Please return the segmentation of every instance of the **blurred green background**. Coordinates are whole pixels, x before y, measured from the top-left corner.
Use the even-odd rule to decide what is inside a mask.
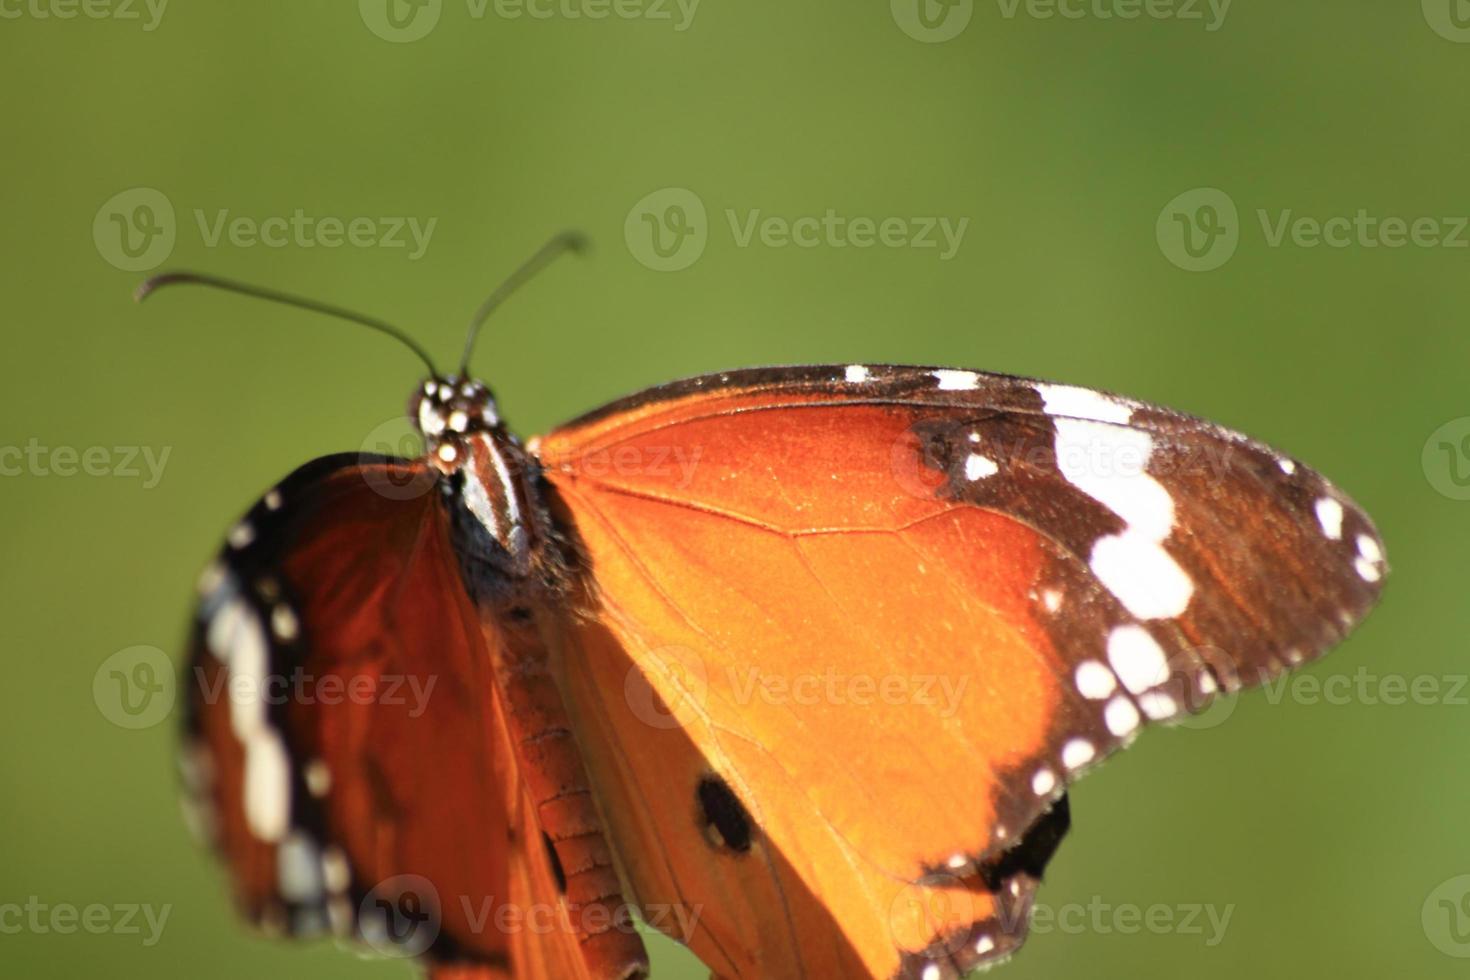
[[[1352,680],[1336,697],[1303,686],[1242,697],[1226,726],[1153,732],[1073,793],[1074,826],[1040,898],[1065,921],[1034,937],[999,977],[1458,976],[1470,963],[1470,720],[1464,591],[1470,510],[1470,337],[1462,310],[1470,296],[1470,121],[1458,103],[1470,74],[1470,6],[1458,0],[1260,3],[1070,0],[1065,9],[1008,0],[837,3],[539,0],[534,17],[518,2],[390,0],[351,2],[156,3],[126,0],[0,0],[0,259],[6,346],[0,425],[0,454],[5,748],[0,753],[0,903],[168,905],[162,935],[59,933],[0,917],[0,972],[12,977],[407,977],[406,964],[252,938],[234,922],[221,873],[185,832],[175,800],[173,719],[134,731],[114,724],[93,694],[94,675],[114,653],[141,644],[179,653],[196,575],[237,513],[302,460],[363,445],[399,412],[420,368],[401,348],[349,325],[197,290],[131,305],[128,294],[147,269],[189,267],[304,292],[402,322],[447,362],[458,351],[464,319],[488,290],[555,229],[584,228],[596,251],[552,268],[496,318],[476,361],[515,426],[531,433],[638,387],[705,370],[780,362],[919,362],[1025,373],[1118,390],[1213,418],[1278,445],[1326,472],[1377,518],[1395,567],[1384,604],[1356,636],[1305,676]],[[743,233],[753,214],[788,221],[830,212],[846,220],[899,218],[889,241],[862,247],[824,227],[808,248]],[[251,239],[249,228],[297,215],[359,222],[357,240],[330,247],[331,224],[276,246]],[[952,256],[908,238],[938,218],[968,222]],[[656,977],[702,976],[684,951],[658,944]],[[1363,213],[1344,237],[1314,247],[1309,224]],[[168,454],[156,479],[118,446]],[[1165,906],[1173,926],[1129,928],[1150,906]],[[1188,908],[1231,914],[1221,940],[1204,913],[1186,929]],[[1434,696],[1393,704],[1397,684],[1417,681]],[[433,227],[421,249],[394,219]],[[93,446],[92,474],[62,475]],[[665,222],[661,257],[647,222]]]

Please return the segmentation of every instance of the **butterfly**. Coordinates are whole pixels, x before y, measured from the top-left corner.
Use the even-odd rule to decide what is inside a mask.
[[[351,937],[387,954],[422,956],[433,978],[632,978],[649,974],[637,918],[686,944],[719,978],[954,977],[1007,958],[1021,946],[1042,874],[1068,829],[1067,786],[1140,733],[1315,658],[1344,637],[1377,601],[1387,569],[1381,539],[1363,510],[1307,465],[1205,420],[1087,388],[967,370],[883,365],[776,367],[708,375],[648,389],[523,443],[505,424],[490,389],[467,372],[429,372],[407,407],[425,447],[416,458],[350,452],[312,460],[269,489],[234,526],[199,583],[181,761],[190,813],[226,863],[244,915],[270,932]],[[559,239],[491,298],[482,314],[568,242]]]

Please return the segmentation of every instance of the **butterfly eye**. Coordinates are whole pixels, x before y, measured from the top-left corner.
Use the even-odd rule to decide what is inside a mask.
[[[708,775],[701,780],[697,787],[696,794],[700,817],[706,837],[715,847],[741,853],[747,852],[752,846],[754,831],[749,813],[724,780],[716,775]]]

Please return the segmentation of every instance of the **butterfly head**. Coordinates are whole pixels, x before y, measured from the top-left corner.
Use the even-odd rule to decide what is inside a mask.
[[[409,397],[409,414],[424,437],[427,451],[436,461],[451,468],[462,455],[462,443],[472,435],[500,429],[501,423],[494,397],[488,387],[478,380],[453,376],[446,378],[430,377]]]

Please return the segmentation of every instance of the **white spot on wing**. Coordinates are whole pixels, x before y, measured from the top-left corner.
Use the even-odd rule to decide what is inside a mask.
[[[1167,678],[1167,663],[1163,650],[1146,629],[1137,625],[1127,624],[1113,628],[1107,640],[1108,659],[1118,677],[1130,692],[1139,693],[1164,682]]]
[[[1050,769],[1043,767],[1034,774],[1032,782],[1033,791],[1038,796],[1045,796],[1051,793],[1056,787],[1056,776]]]
[[[1315,510],[1318,521],[1327,537],[1333,540],[1339,540],[1342,535],[1342,523],[1344,514],[1342,506],[1338,501],[1330,497],[1320,497],[1315,504]]]
[[[1094,545],[1089,566],[1101,582],[1140,620],[1177,616],[1186,609],[1193,593],[1193,581],[1162,546],[1174,524],[1174,502],[1165,487],[1145,470],[1154,446],[1149,433],[1099,421],[1058,418],[1053,423],[1056,430],[1055,450],[1058,469],[1068,481],[1115,513],[1126,525],[1121,533],[1100,538]],[[1131,409],[1085,389],[1062,389],[1073,393],[1062,398],[1075,411],[1090,410],[1098,416],[1111,412],[1124,422]]]
[[[1116,688],[1116,679],[1114,673],[1107,666],[1096,660],[1087,660],[1079,664],[1075,673],[1075,681],[1079,692],[1088,700],[1104,700],[1111,696]]]
[[[1071,740],[1064,745],[1062,752],[1062,762],[1070,770],[1076,770],[1090,762],[1095,757],[1095,750],[1091,742],[1080,738]]]
[[[1093,390],[1074,386],[1042,383],[1036,383],[1035,388],[1042,397],[1045,411],[1052,416],[1122,424],[1129,422],[1132,414],[1132,407],[1116,399]]]
[[[1383,559],[1382,549],[1378,541],[1370,535],[1360,533],[1356,538],[1356,544],[1359,556],[1372,563],[1380,563]]]
[[[857,384],[867,381],[870,376],[869,370],[866,366],[860,365],[849,365],[845,371],[845,380],[849,383]]]
[[[319,849],[309,836],[300,831],[294,831],[287,835],[277,852],[277,883],[281,896],[288,901],[302,903],[318,901],[323,896],[323,878]]]
[[[1104,710],[1104,721],[1109,731],[1115,736],[1121,738],[1128,736],[1137,729],[1140,719],[1138,711],[1126,696],[1120,695],[1110,700]]]
[[[253,526],[247,521],[242,521],[229,532],[228,542],[233,549],[238,550],[246,548],[254,541],[255,535]]]
[[[244,799],[244,809],[248,827],[257,838],[268,843],[279,841],[285,834],[289,820],[290,787],[287,752],[279,734],[267,729],[256,733],[246,744]]]
[[[970,453],[965,464],[965,475],[967,480],[974,481],[993,475],[998,472],[998,465],[990,458],[977,453]]]
[[[979,381],[979,376],[976,372],[957,370],[941,370],[932,371],[932,376],[936,379],[938,388],[942,390],[971,390],[977,388]]]

